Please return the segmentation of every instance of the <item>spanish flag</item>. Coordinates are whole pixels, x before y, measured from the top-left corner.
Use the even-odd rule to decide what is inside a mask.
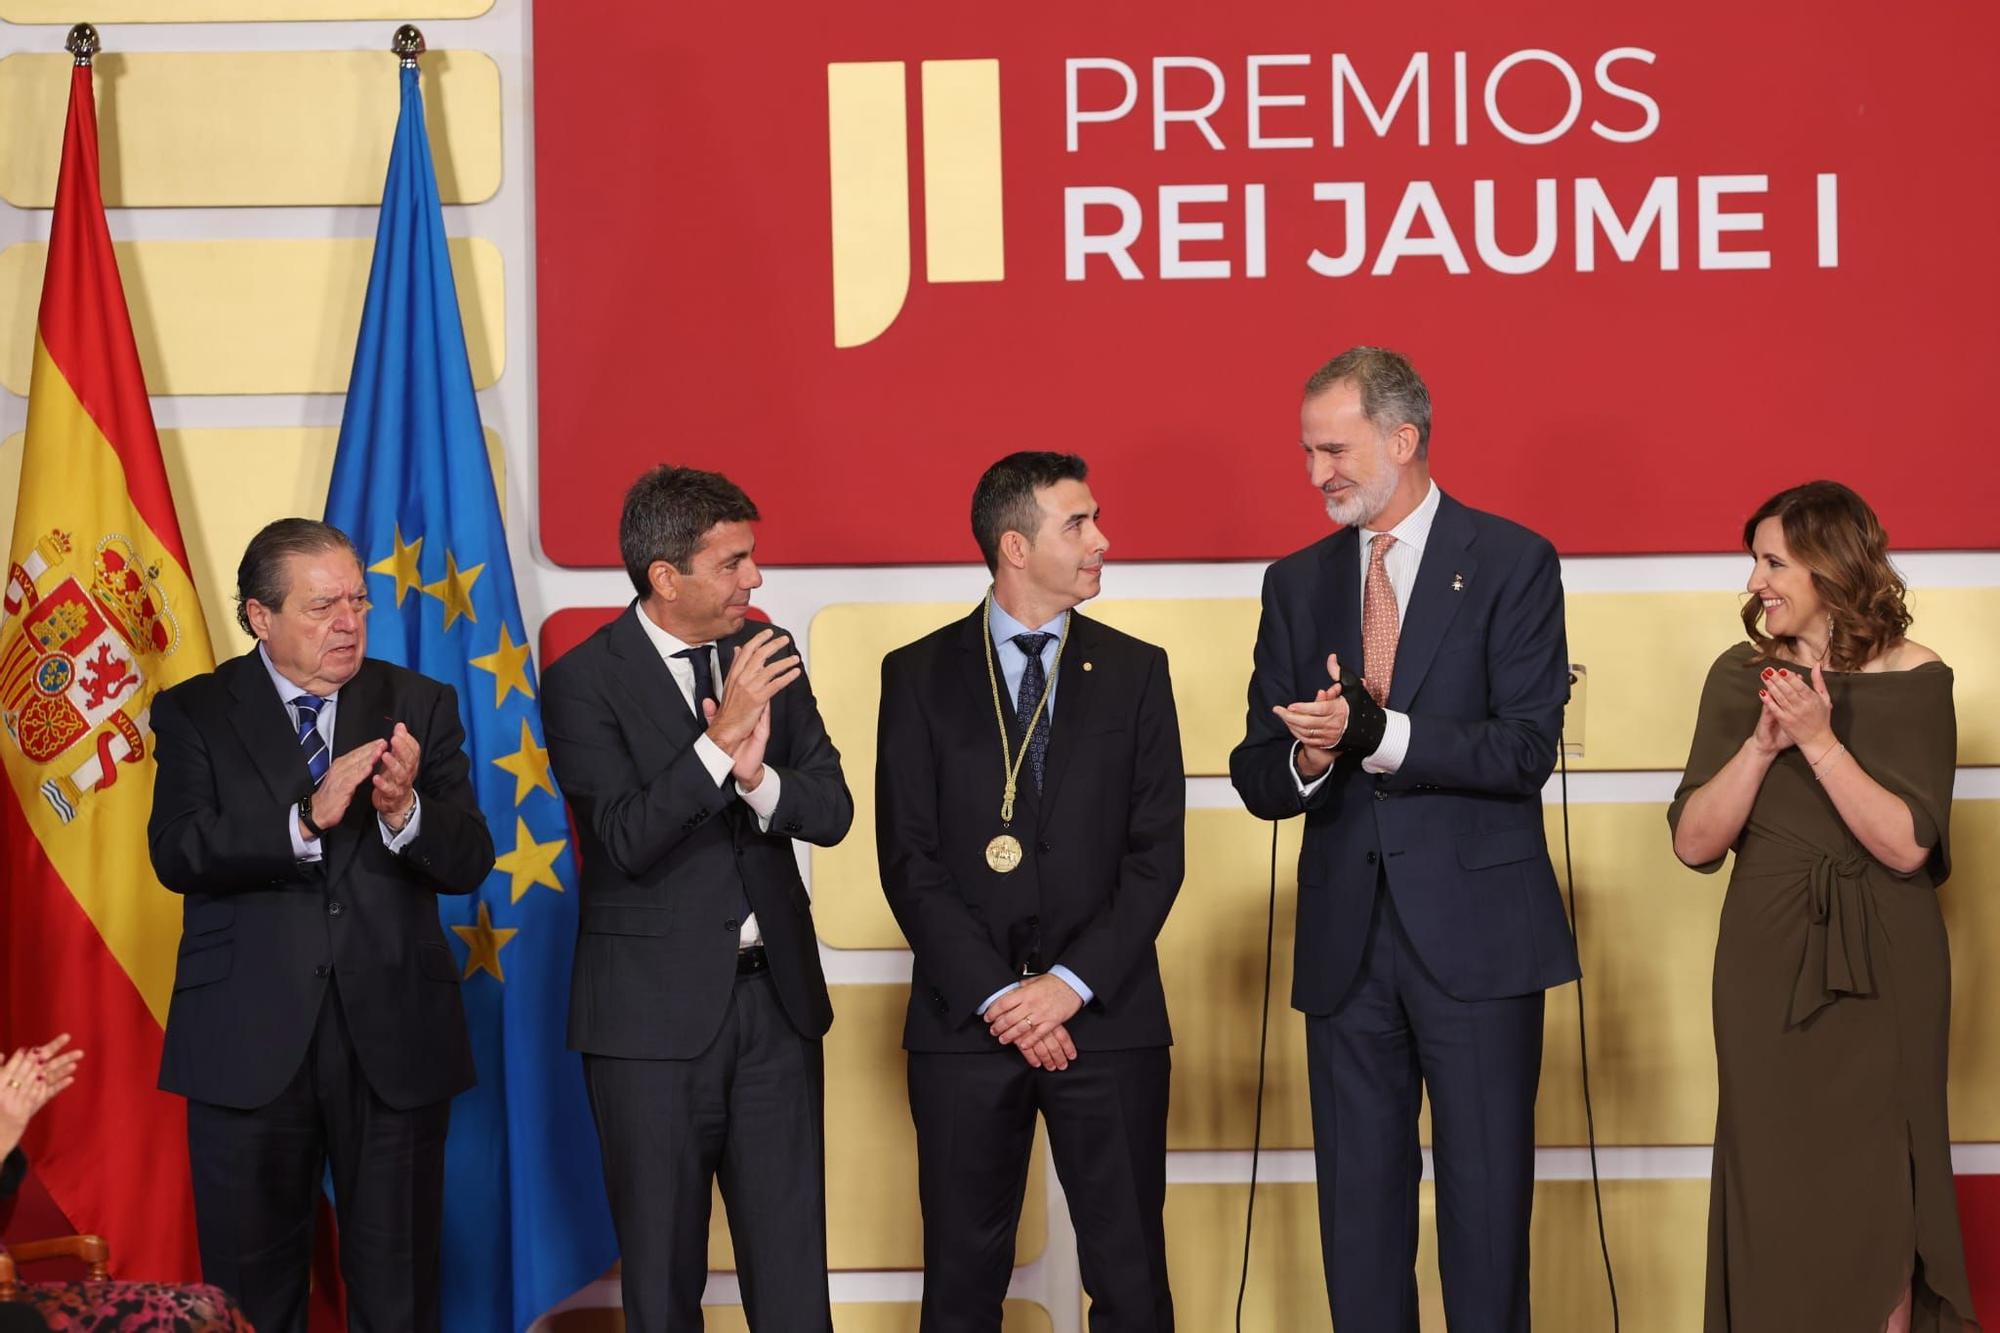
[[[80,28],[39,316],[20,489],[0,626],[0,748],[8,780],[0,805],[0,1042],[8,1050],[68,1031],[87,1054],[75,1085],[32,1122],[27,1146],[36,1178],[74,1229],[107,1238],[116,1275],[147,1280],[189,1281],[199,1277],[183,1102],[154,1088],[180,930],[180,902],[156,881],[147,853],[146,830],[154,780],[148,710],[155,692],[213,668],[212,650],[175,512],[103,208],[90,56],[96,36]]]

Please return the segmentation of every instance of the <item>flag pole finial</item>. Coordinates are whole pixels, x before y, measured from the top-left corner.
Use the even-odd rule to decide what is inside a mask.
[[[412,24],[404,24],[397,29],[392,39],[391,51],[398,56],[402,67],[413,68],[417,66],[419,58],[427,49],[422,32]]]
[[[84,67],[91,67],[95,55],[100,51],[100,40],[96,29],[90,23],[77,23],[69,30],[65,48],[73,55],[75,64]]]

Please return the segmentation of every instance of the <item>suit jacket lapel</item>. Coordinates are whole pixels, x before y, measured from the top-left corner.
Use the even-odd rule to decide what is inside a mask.
[[[969,734],[980,737],[980,754],[972,775],[979,786],[974,789],[974,803],[985,803],[990,811],[995,832],[999,832],[999,814],[1003,791],[1000,769],[1003,763],[998,725],[993,715],[994,680],[998,680],[1003,708],[1012,711],[1012,701],[1005,699],[1005,679],[998,673],[997,656],[993,663],[993,675],[989,677],[987,650],[990,632],[983,602],[961,621],[954,635],[959,683],[952,693],[969,713]],[[1016,822],[1024,820],[1034,798],[1033,783],[1024,773],[1017,795]],[[1010,747],[1017,728],[1010,725],[1008,736]]]
[[[288,712],[271,681],[258,649],[253,650],[218,669],[230,675],[230,689],[241,706],[230,711],[230,721],[273,797],[292,803],[311,788],[310,776]]]
[[[676,747],[691,744],[699,729],[674,676],[635,617],[642,613],[634,604],[613,623],[607,647],[618,663],[616,688],[624,691],[632,704],[631,712],[653,726],[664,739]]]
[[[1089,715],[1092,687],[1097,671],[1083,671],[1097,643],[1097,626],[1078,611],[1072,611],[1067,640],[1057,667],[1055,701],[1056,713],[1052,721],[1040,801],[1043,808],[1052,808],[1055,795],[1073,753],[1080,747],[1084,722]],[[1023,781],[1025,786],[1032,786],[1032,778]]]
[[[339,692],[330,757],[335,760],[368,741],[390,738],[397,720],[408,724],[408,719],[393,719],[385,674],[377,663],[365,659],[356,674]],[[327,830],[325,858],[329,882],[337,882],[365,837],[379,837],[371,779],[365,779],[355,790],[346,815],[336,828]]]
[[[1443,494],[1427,541],[1399,637],[1388,707],[1405,711],[1433,662],[1443,638],[1467,600],[1466,592],[1474,580],[1478,564],[1469,551],[1475,533],[1462,505]]]
[[[1322,596],[1311,610],[1317,631],[1304,636],[1300,643],[1309,656],[1297,685],[1301,700],[1310,700],[1315,691],[1331,683],[1326,671],[1326,653],[1338,654],[1341,665],[1359,678],[1363,670],[1359,551],[1359,538],[1355,528],[1342,528],[1323,549]]]

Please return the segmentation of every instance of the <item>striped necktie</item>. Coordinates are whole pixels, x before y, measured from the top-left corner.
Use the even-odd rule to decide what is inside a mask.
[[[321,710],[328,701],[318,696],[307,693],[298,696],[292,700],[298,731],[298,740],[310,774],[315,786],[324,778],[330,763],[329,748],[317,725]]]

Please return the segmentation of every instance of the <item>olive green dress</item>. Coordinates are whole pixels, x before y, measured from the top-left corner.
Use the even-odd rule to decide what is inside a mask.
[[[1735,848],[1737,857],[1721,914],[1712,996],[1719,1077],[1709,1232],[1705,1333],[1878,1333],[1908,1281],[1914,1280],[1913,1331],[1976,1329],[1956,1213],[1946,1105],[1950,981],[1947,939],[1935,890],[1949,872],[1948,825],[1957,750],[1951,670],[1935,662],[1897,673],[1826,673],[1834,732],[1870,776],[1909,805],[1918,842],[1934,849],[1925,867],[1901,876],[1872,858],[1852,836],[1796,747],[1783,751],[1768,772]],[[1774,663],[1745,642],[1724,652],[1707,675],[1688,765],[1668,817],[1676,825],[1688,794],[1715,776],[1752,732],[1759,716],[1760,670]]]

